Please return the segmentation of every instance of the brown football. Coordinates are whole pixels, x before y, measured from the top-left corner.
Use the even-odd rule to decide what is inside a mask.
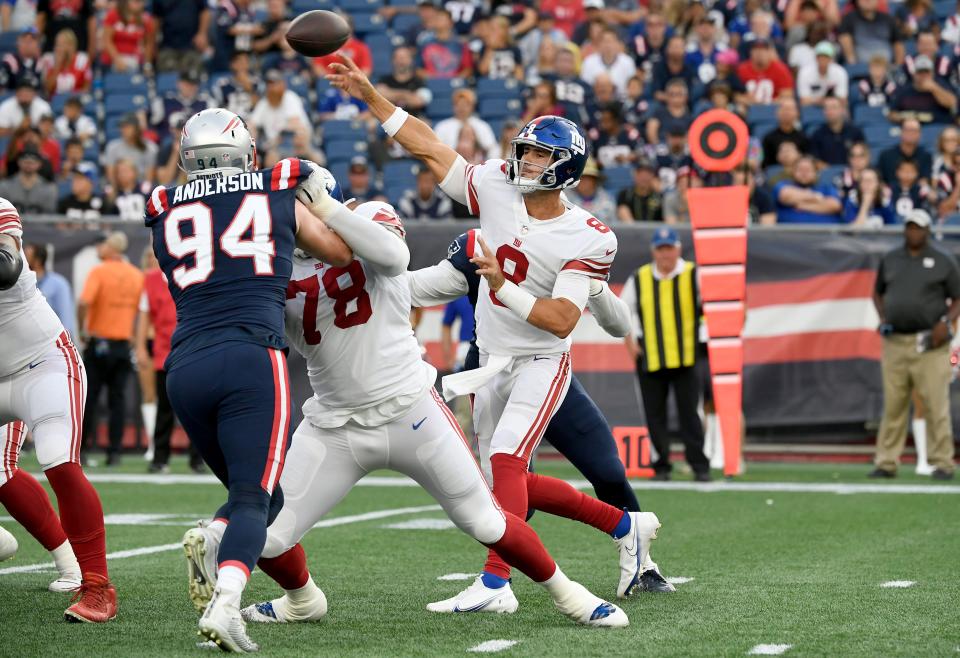
[[[286,33],[286,40],[294,50],[303,55],[311,57],[323,56],[335,52],[350,38],[350,28],[347,22],[342,16],[327,10],[314,10],[302,14],[292,21]]]

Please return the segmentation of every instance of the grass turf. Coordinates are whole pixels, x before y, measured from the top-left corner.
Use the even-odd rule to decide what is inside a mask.
[[[557,613],[544,592],[519,573],[513,582],[521,607],[517,615],[434,616],[423,609],[427,602],[451,595],[468,583],[437,581],[440,574],[477,571],[484,557],[480,547],[456,530],[391,530],[382,526],[416,518],[442,518],[441,512],[423,512],[314,530],[304,541],[312,571],[331,603],[328,617],[318,624],[251,626],[250,632],[267,656],[462,656],[468,648],[494,638],[520,641],[502,656],[743,656],[756,644],[792,644],[787,656],[906,656],[955,655],[960,641],[960,587],[955,570],[956,549],[960,546],[960,513],[956,494],[891,495],[640,490],[643,508],[656,511],[665,525],[652,553],[666,575],[694,578],[671,596],[642,594],[623,604],[632,622],[628,629],[609,631],[577,627]],[[185,593],[184,559],[178,550],[111,561],[111,574],[120,595],[120,616],[107,626],[74,626],[59,621],[68,598],[43,591],[53,572],[0,574],[5,601],[0,608],[0,655],[116,656],[197,655],[194,614]],[[109,552],[178,542],[192,517],[212,513],[225,494],[217,484],[174,485],[97,483],[107,513],[120,523],[107,526]],[[538,513],[531,522],[566,573],[602,596],[612,596],[617,576],[616,553],[610,539],[580,524]],[[740,481],[864,482],[864,466],[754,464]],[[359,487],[330,516],[344,516],[433,503],[423,491],[410,487]],[[21,541],[20,553],[0,569],[46,561],[46,553],[14,522],[2,522]],[[260,573],[255,575],[244,600],[251,602],[275,596],[277,589]],[[538,470],[563,477],[577,477],[566,464],[542,461]],[[148,525],[124,514],[166,514],[165,525]],[[880,589],[887,580],[916,580],[909,589]],[[143,472],[142,462],[129,458],[122,471]],[[916,480],[905,468],[902,483]],[[178,461],[174,471],[187,472]]]

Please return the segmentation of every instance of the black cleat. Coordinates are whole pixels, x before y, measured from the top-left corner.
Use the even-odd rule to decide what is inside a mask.
[[[657,569],[649,569],[641,574],[639,581],[635,587],[635,591],[640,592],[669,593],[677,592],[675,587],[670,583],[659,573]]]
[[[890,471],[880,468],[876,468],[868,474],[867,477],[877,479],[891,479],[896,477],[896,473],[894,471]]]
[[[667,481],[671,480],[671,473],[668,471],[658,471],[650,478],[654,481]]]
[[[946,481],[954,479],[954,472],[938,468],[933,471],[932,475],[932,479],[937,480]]]
[[[713,478],[709,472],[701,472],[695,474],[694,478],[696,482],[706,483],[708,482],[712,482]]]

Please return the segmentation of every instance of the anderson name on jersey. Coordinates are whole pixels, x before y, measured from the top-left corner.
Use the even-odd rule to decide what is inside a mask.
[[[606,279],[617,250],[617,239],[612,231],[586,211],[560,196],[566,211],[558,217],[547,220],[531,219],[527,213],[521,192],[506,181],[506,163],[502,160],[490,160],[480,165],[467,165],[464,176],[464,200],[471,213],[479,216],[483,238],[494,252],[505,278],[538,298],[549,297],[570,299],[582,312],[587,300],[590,278]],[[484,278],[480,284],[477,309],[477,329],[478,345],[483,352],[516,356],[565,352],[570,349],[571,337],[560,338],[521,319],[495,298]]]

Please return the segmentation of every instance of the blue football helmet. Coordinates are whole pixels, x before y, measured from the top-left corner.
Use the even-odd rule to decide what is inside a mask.
[[[318,169],[325,181],[326,188],[331,197],[342,203],[345,201],[341,187],[338,182],[330,171],[323,167],[317,166]]]
[[[508,183],[518,187],[523,194],[538,190],[551,190],[562,189],[576,185],[579,181],[588,158],[586,141],[583,133],[575,123],[563,117],[547,115],[536,118],[529,122],[511,142],[510,156],[507,160],[506,175]],[[525,150],[529,145],[552,151],[551,163],[535,178],[521,178],[521,159]]]

